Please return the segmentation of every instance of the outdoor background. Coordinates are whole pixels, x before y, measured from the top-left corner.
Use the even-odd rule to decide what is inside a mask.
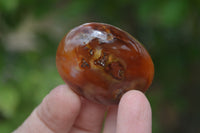
[[[155,65],[155,77],[152,85],[146,94],[151,104],[153,113],[153,133],[200,133],[200,49],[200,0],[161,0],[103,0],[99,1],[91,0],[0,0],[0,133],[7,133],[12,131],[20,125],[37,105],[41,102],[44,96],[52,89],[63,82],[58,73],[56,68],[55,61],[56,50],[60,41],[69,30],[74,27],[87,22],[101,22],[114,25],[128,32],[138,39],[144,45],[151,55]]]

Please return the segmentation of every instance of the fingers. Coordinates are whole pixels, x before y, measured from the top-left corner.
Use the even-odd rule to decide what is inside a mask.
[[[100,133],[102,128],[102,124],[104,119],[106,108],[106,106],[94,103],[84,99],[82,99],[82,103],[80,113],[75,122],[70,133]]]
[[[108,110],[106,119],[104,125],[104,129],[103,133],[116,133],[116,128],[117,118],[117,114],[118,106],[112,106],[114,107],[110,107]]]
[[[28,133],[26,132],[35,133],[40,133],[38,132],[45,133],[64,133],[68,132],[71,128],[75,120],[79,113],[81,105],[80,99],[71,89],[64,85],[61,85],[56,88],[49,93],[44,99],[42,103],[34,110],[30,116],[22,125],[22,126],[17,129],[14,133]]]
[[[14,133],[25,133],[29,132],[34,133],[42,132],[47,133],[53,133],[57,132],[62,133],[66,133],[70,131],[70,133],[83,133],[81,132],[90,133],[98,133],[101,131],[105,113],[107,106],[101,105],[82,99],[74,93],[71,89],[66,86],[62,85],[54,89],[50,94],[45,97],[43,101],[32,113],[29,117]],[[121,133],[151,133],[151,110],[150,105],[148,101],[142,92],[137,91],[133,90],[126,93],[122,98],[120,102],[118,112],[117,111],[117,106],[110,107],[108,111],[104,129],[104,133],[116,133],[114,132]]]
[[[122,98],[119,104],[118,114],[117,121],[117,133],[151,133],[151,118],[151,108],[149,103],[147,99],[143,93],[139,91],[133,90],[128,92],[122,97]]]

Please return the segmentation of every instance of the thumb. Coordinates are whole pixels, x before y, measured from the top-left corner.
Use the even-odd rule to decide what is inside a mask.
[[[65,133],[70,130],[77,116],[78,116],[81,105],[80,99],[70,88],[65,85],[61,85],[52,90],[44,99],[40,105],[38,106],[18,129],[13,132],[16,133],[28,133],[26,132],[32,133],[36,133],[40,132],[44,133],[51,132]]]

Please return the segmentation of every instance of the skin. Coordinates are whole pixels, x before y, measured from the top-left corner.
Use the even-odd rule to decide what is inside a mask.
[[[79,96],[75,93],[66,85],[60,85],[54,89],[47,95],[39,106],[35,108],[28,118],[24,122],[20,127],[12,133],[101,133],[102,128],[106,110],[107,112],[107,116],[105,120],[104,126],[103,133],[151,133],[152,121],[152,116],[150,104],[145,96],[142,92],[136,90],[132,90],[125,93],[122,97],[118,106],[107,106],[91,102]]]

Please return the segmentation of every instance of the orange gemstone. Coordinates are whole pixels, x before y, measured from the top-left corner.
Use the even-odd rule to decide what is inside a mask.
[[[86,23],[75,28],[70,31],[61,41],[58,48],[56,58],[56,63],[59,73],[65,82],[78,94],[92,101],[104,104],[118,104],[123,94],[128,91],[135,89],[144,92],[148,89],[153,79],[154,73],[154,66],[151,58],[146,49],[133,37],[124,31],[116,27],[107,24],[99,23]]]

